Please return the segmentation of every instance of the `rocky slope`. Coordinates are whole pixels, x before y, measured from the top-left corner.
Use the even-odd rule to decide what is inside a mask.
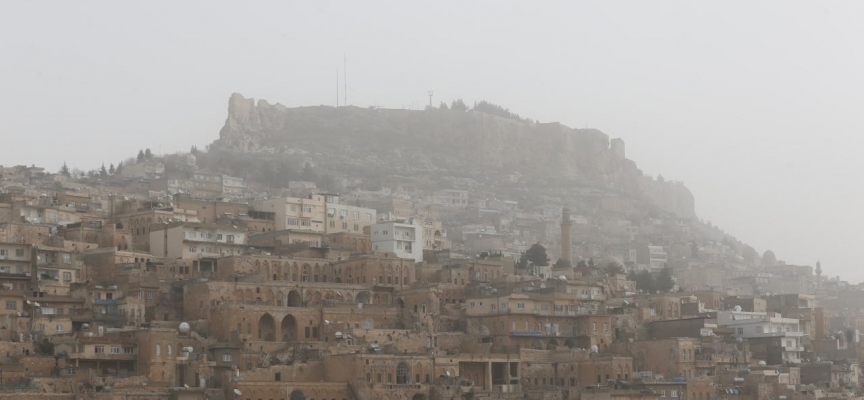
[[[645,199],[666,210],[687,217],[695,217],[693,195],[681,183],[661,182],[645,177],[633,161],[626,159],[623,141],[611,139],[599,130],[570,128],[557,123],[529,123],[473,111],[465,112],[435,109],[422,111],[320,106],[293,108],[247,98],[235,93],[230,98],[227,120],[212,148],[250,153],[300,154],[349,174],[365,171],[391,171],[395,174],[434,174],[469,177],[481,181],[504,174],[516,174],[529,181],[536,179],[565,185],[598,187],[629,196]]]

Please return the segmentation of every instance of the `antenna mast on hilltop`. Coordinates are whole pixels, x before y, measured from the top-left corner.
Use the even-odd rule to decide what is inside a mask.
[[[347,106],[347,58],[343,53],[343,80],[344,90],[343,97],[344,95],[343,104],[345,106]]]
[[[432,108],[432,98],[434,93],[431,89],[429,92],[428,90],[429,102],[429,108]]]
[[[336,73],[336,106],[338,109],[339,105],[339,71],[337,66]]]

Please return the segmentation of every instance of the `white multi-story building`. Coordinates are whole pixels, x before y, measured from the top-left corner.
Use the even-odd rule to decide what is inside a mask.
[[[649,255],[649,268],[653,270],[657,269],[661,269],[666,266],[668,261],[667,254],[665,250],[662,246],[647,246]]]
[[[392,221],[378,223],[371,226],[371,244],[374,251],[390,252],[395,253],[398,257],[414,259],[418,263],[423,261],[423,226],[414,222],[412,219],[405,223]]]
[[[778,313],[752,312],[739,311],[740,307],[733,311],[722,311],[717,313],[717,325],[735,329],[734,337],[746,339],[755,339],[772,338],[779,339],[779,347],[782,352],[783,361],[799,362],[803,347],[801,340],[803,333],[798,319],[784,318]]]
[[[373,209],[342,204],[338,195],[325,194],[326,220],[325,233],[329,234],[345,232],[345,233],[362,234],[365,228],[376,223],[377,219],[377,212]]]
[[[190,259],[215,258],[225,256],[241,254],[246,245],[246,232],[241,229],[212,224],[190,223],[186,222],[169,225],[154,225],[150,233],[150,245],[151,253],[157,257]]]

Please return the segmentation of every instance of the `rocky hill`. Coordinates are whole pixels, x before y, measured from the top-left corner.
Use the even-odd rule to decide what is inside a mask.
[[[626,196],[643,199],[679,216],[695,217],[693,195],[680,183],[658,181],[645,176],[625,154],[624,142],[593,129],[573,129],[557,123],[531,123],[475,111],[468,112],[434,109],[424,111],[323,106],[291,108],[261,100],[257,102],[235,93],[230,98],[227,119],[218,139],[210,148],[216,150],[249,153],[299,156],[347,175],[380,174],[464,177],[488,185],[540,182],[558,186],[600,188]]]

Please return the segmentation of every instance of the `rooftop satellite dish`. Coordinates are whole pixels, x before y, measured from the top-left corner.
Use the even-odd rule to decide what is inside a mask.
[[[242,393],[239,389],[234,389],[234,393],[239,396],[243,394]]]
[[[740,312],[742,311],[742,307],[740,305],[736,305],[733,310],[736,312]]]
[[[26,302],[29,306],[30,305],[33,303],[29,300],[26,300]]]
[[[36,302],[33,304],[37,307],[41,307],[40,303]]]
[[[181,333],[186,334],[188,334],[189,333],[191,328],[189,324],[187,322],[183,322],[179,325],[178,329]]]
[[[451,372],[448,370],[447,372],[446,370],[446,374],[449,378],[451,376]]]
[[[325,319],[325,321],[324,319],[325,324],[330,324],[330,321]]]
[[[188,384],[184,384],[184,388],[189,389],[189,385]]]
[[[764,360],[761,360],[758,362],[758,366],[763,367],[767,365],[767,364]]]

